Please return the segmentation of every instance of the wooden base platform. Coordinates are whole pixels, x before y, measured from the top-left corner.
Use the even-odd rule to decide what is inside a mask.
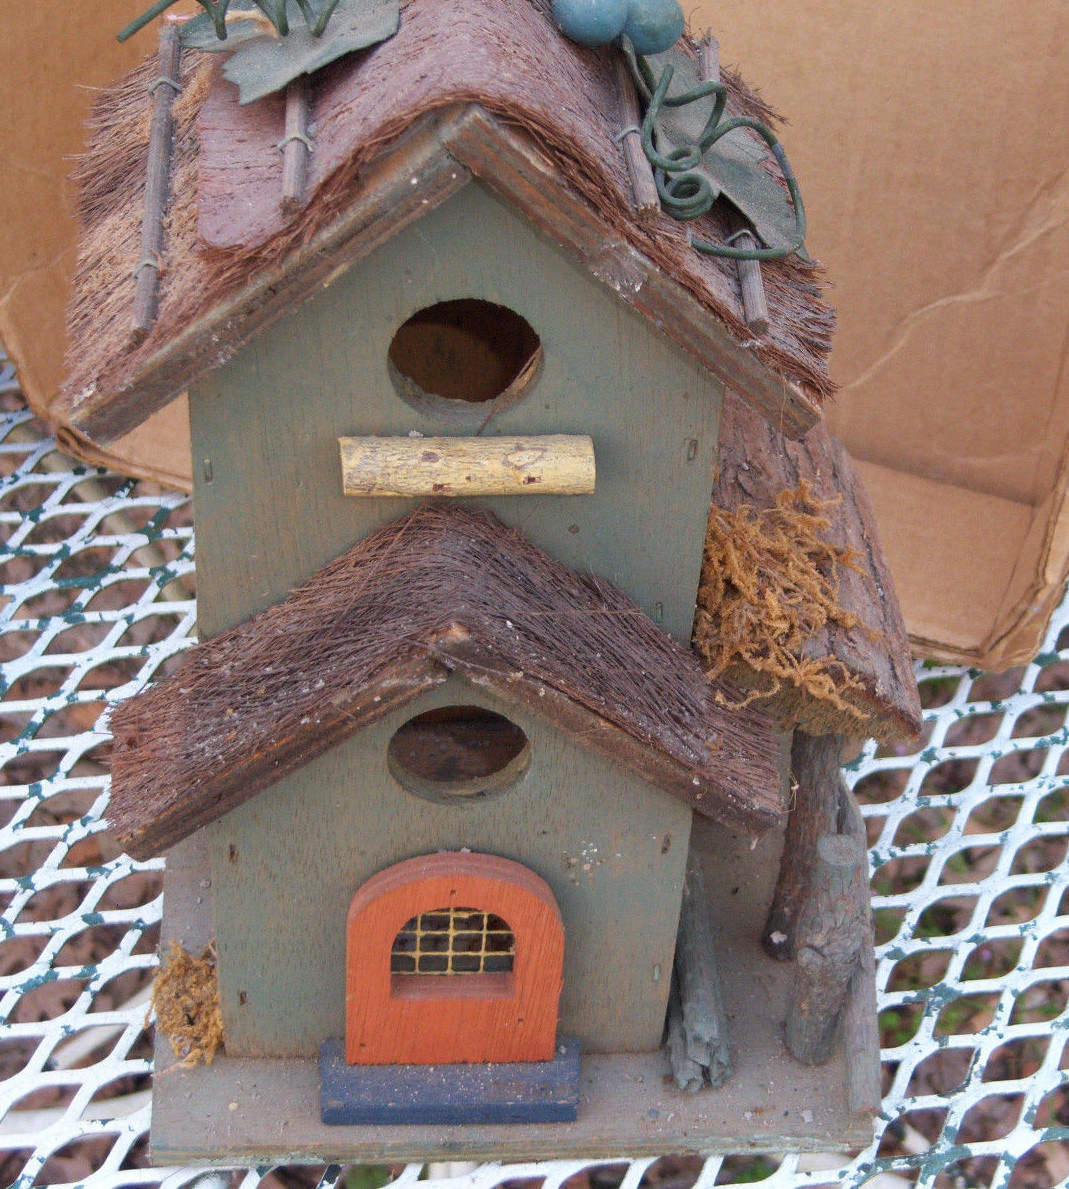
[[[412,1160],[529,1160],[565,1157],[610,1158],[677,1153],[724,1153],[839,1150],[868,1144],[879,1103],[879,1055],[872,960],[856,979],[836,1051],[827,1066],[813,1068],[796,1063],[785,1050],[782,1025],[794,967],[765,957],[758,940],[772,889],[781,838],[766,837],[751,851],[750,841],[696,820],[693,840],[702,852],[737,1073],[725,1087],[690,1095],[676,1089],[664,1052],[583,1056],[581,1064],[579,1117],[575,1123],[427,1125],[325,1125],[320,1118],[319,1062],[315,1060],[216,1059],[211,1066],[180,1070],[167,1041],[157,1038],[151,1143],[152,1158],[158,1164],[310,1161],[391,1163]],[[168,855],[162,951],[174,940],[197,953],[211,936],[211,894],[207,863],[195,837]]]

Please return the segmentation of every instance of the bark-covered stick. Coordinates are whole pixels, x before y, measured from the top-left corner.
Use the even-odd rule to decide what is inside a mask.
[[[181,49],[178,24],[166,21],[161,27],[158,58],[159,70],[151,90],[153,106],[146,177],[145,202],[142,224],[141,257],[136,270],[133,322],[134,333],[142,337],[151,328],[156,319],[164,220],[168,199],[173,129],[173,102],[180,89],[179,80]]]
[[[865,850],[858,839],[842,835],[825,835],[817,843],[817,860],[812,875],[811,893],[802,910],[796,935],[797,969],[795,986],[786,1023],[786,1044],[792,1056],[805,1064],[822,1064],[831,1056],[838,1019],[858,965],[869,922]]]
[[[749,329],[759,335],[766,333],[771,325],[760,262],[756,260],[737,260],[744,319]],[[720,82],[720,65],[719,42],[709,34],[699,45],[699,67],[702,80]],[[749,249],[757,248],[759,244],[749,229],[746,220],[740,215],[732,221],[733,240],[736,247]]]
[[[630,66],[622,52],[617,51],[615,55],[615,74],[619,97],[621,129],[620,140],[631,181],[636,210],[640,219],[650,219],[660,208],[660,201],[651,165],[642,146],[640,128],[642,120],[635,85],[630,72]]]
[[[684,1029],[688,1042],[688,1055],[709,1052],[703,1063],[707,1065],[709,1081],[715,1086],[727,1080],[733,1071],[727,1031],[727,1023],[714,949],[714,939],[708,912],[708,902],[699,861],[691,851],[685,877],[675,963],[680,989]]]
[[[688,1093],[695,1093],[702,1089],[704,1082],[704,1067],[690,1058],[688,1052],[687,1039],[684,1032],[682,1012],[677,980],[673,977],[668,1006],[668,1051],[674,1079],[678,1087]]]
[[[763,945],[770,956],[782,961],[792,958],[795,952],[794,934],[802,907],[808,896],[810,876],[815,858],[818,839],[824,835],[837,833],[841,776],[842,735],[811,736],[797,729],[793,739],[791,757],[792,787],[788,821],[778,878],[763,936]]]
[[[311,149],[310,124],[310,90],[308,76],[302,75],[290,82],[286,89],[286,104],[285,135],[282,146],[283,158],[283,184],[282,205],[284,210],[290,211],[298,209],[303,201]]]

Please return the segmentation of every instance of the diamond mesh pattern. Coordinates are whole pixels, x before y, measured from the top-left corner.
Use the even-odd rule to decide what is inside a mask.
[[[195,635],[192,516],[183,498],[64,460],[17,399],[13,371],[0,359],[0,658],[4,666],[0,715],[0,1184],[19,1186],[203,1185],[203,1189],[374,1188],[391,1176],[399,1186],[416,1182],[422,1169],[262,1168],[223,1172],[145,1168],[150,1066],[146,990],[155,967],[160,911],[160,862],[138,864],[111,849],[100,824],[107,797],[107,709],[171,668]],[[430,1177],[460,1189],[488,1189],[506,1182],[584,1189],[681,1189],[760,1182],[772,1189],[815,1185],[1046,1186],[1069,1181],[1069,1054],[1069,902],[1065,857],[1069,831],[1069,605],[1064,605],[1035,664],[999,678],[948,667],[918,668],[927,711],[925,741],[912,755],[866,747],[847,774],[861,799],[870,835],[886,1098],[872,1147],[857,1156],[686,1159],[429,1167]]]

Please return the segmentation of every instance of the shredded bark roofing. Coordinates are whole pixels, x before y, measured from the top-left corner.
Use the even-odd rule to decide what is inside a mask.
[[[70,379],[53,411],[57,419],[106,438],[124,432],[220,362],[306,292],[275,292],[300,257],[359,203],[372,169],[401,151],[422,119],[476,107],[487,115],[489,135],[524,137],[574,209],[592,212],[608,256],[585,259],[593,274],[602,279],[615,255],[666,275],[732,340],[740,371],[759,362],[799,397],[803,432],[832,388],[826,367],[835,315],[819,294],[820,268],[794,259],[763,266],[772,323],[769,333],[756,340],[743,323],[735,263],[700,255],[688,245],[688,227],[661,213],[647,223],[637,220],[620,145],[618,103],[609,53],[580,49],[557,33],[537,0],[404,0],[400,31],[385,43],[329,66],[313,78],[316,147],[310,159],[309,200],[298,213],[285,217],[280,210],[282,101],[277,95],[239,109],[233,87],[218,75],[212,55],[183,52],[181,97],[176,101],[171,193],[161,265],[159,320],[141,342],[131,332],[132,272],[138,263],[149,128],[148,88],[157,70],[153,59],[103,94],[93,116],[91,148],[78,169],[83,230],[70,318]],[[700,358],[703,337],[661,309],[644,308],[655,285],[639,283],[629,292],[630,277],[614,288]],[[344,242],[344,264],[349,265],[420,212],[397,216],[395,203]],[[452,184],[441,178],[424,211],[464,184],[471,174],[458,163],[466,130],[440,133],[436,150],[453,165]],[[733,112],[773,118],[767,106],[727,70]],[[493,186],[502,167],[492,151],[470,168]],[[725,233],[715,212],[694,225],[696,233],[718,240]],[[271,307],[251,322],[246,309],[255,290],[258,305]]]
[[[722,409],[717,472],[694,635],[695,648],[706,658],[734,654],[723,671],[733,684],[770,695],[761,702],[770,712],[812,734],[870,735],[884,741],[917,736],[921,726],[920,702],[905,625],[878,534],[874,512],[845,448],[820,424],[801,442],[790,442],[729,392]],[[798,661],[819,666],[830,696],[817,696],[815,688],[786,671],[771,679],[760,640],[770,626],[786,636],[786,626],[766,624],[747,639],[725,623],[726,592],[710,581],[710,564],[726,551],[718,526],[723,514],[743,514],[754,522],[802,484],[810,495],[809,512],[802,520],[826,522],[820,536],[826,547],[821,559],[841,614],[829,615],[798,651]],[[746,592],[744,612],[753,622],[777,613],[776,602],[816,601],[792,586],[784,563],[768,556],[762,557],[764,598]],[[804,551],[806,533],[801,525],[791,531],[791,546]],[[834,564],[831,559],[834,552],[849,554],[849,564]]]
[[[138,858],[161,851],[455,672],[546,719],[709,816],[756,835],[784,813],[779,734],[763,710],[725,710],[690,650],[669,639],[619,588],[561,565],[493,516],[459,506],[427,504],[364,540],[321,570],[282,602],[192,650],[178,673],[116,709],[110,828],[127,851]]]

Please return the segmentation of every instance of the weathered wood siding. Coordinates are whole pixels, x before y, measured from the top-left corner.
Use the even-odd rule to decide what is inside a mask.
[[[548,882],[564,921],[565,953],[560,1033],[578,1037],[585,1053],[648,1051],[661,1042],[690,830],[691,810],[534,718],[456,678],[364,731],[210,826],[215,929],[227,1052],[233,1056],[314,1056],[322,1039],[345,1034],[346,913],[357,888],[371,875],[407,857],[465,847],[519,861]],[[479,704],[506,714],[526,732],[531,748],[530,768],[515,788],[469,805],[436,805],[404,791],[388,772],[385,752],[392,733],[413,714],[448,704]]]
[[[494,417],[484,434],[590,434],[596,451],[597,485],[594,495],[497,497],[479,500],[571,567],[596,572],[619,583],[678,639],[689,640],[712,482],[723,387],[632,311],[614,299],[481,187],[473,184],[340,277],[191,391],[201,637],[211,636],[277,600],[331,558],[412,506],[410,498],[362,499],[342,496],[338,436],[460,433],[454,426],[411,409],[395,392],[387,370],[387,351],[394,332],[415,311],[440,301],[471,296],[505,305],[522,314],[538,333],[545,349],[545,367],[529,396]]]

